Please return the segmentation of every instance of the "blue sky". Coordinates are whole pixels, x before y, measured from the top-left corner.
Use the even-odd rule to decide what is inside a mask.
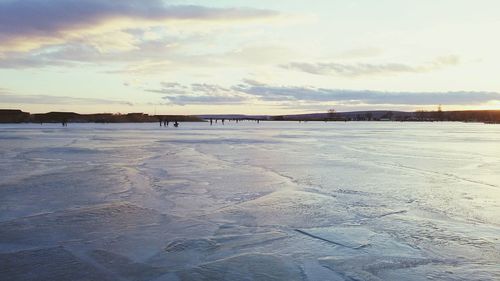
[[[372,109],[398,109],[402,110],[433,109],[442,104],[444,109],[500,109],[499,55],[500,43],[497,34],[500,29],[500,2],[491,0],[422,0],[416,1],[394,0],[351,0],[197,1],[126,0],[118,1],[77,0],[0,0],[0,108],[21,108],[30,112],[63,111],[94,112],[133,112],[185,114],[218,113],[295,113],[317,111],[321,112],[333,107],[340,111]]]

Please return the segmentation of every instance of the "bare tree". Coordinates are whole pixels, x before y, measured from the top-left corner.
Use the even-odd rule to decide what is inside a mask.
[[[336,113],[337,113],[335,109],[333,108],[332,108],[328,110],[327,113],[328,119],[334,119],[336,117]]]
[[[444,114],[442,108],[441,104],[440,106],[439,104],[438,108],[436,116],[437,114],[437,120],[442,121],[443,121]]]

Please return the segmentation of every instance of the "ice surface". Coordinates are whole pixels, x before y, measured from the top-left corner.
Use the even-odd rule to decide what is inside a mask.
[[[182,124],[180,128],[161,128],[154,124],[71,124],[65,128],[54,125],[0,125],[0,280],[336,280],[500,280],[500,139],[500,127],[494,125],[451,123],[398,123],[356,122],[352,123],[228,122],[224,125]]]
[[[300,280],[304,277],[299,267],[292,262],[290,258],[285,258],[274,255],[264,254],[248,253],[227,258],[200,265],[192,269],[179,272],[180,280],[223,280],[227,281],[234,280],[289,280],[291,281]]]
[[[9,281],[12,280],[74,280],[78,281],[95,280],[114,280],[111,275],[106,274],[106,272],[90,265],[79,259],[66,250],[61,247],[52,248],[31,250],[21,251],[13,253],[4,253],[0,254],[0,272],[1,280]]]

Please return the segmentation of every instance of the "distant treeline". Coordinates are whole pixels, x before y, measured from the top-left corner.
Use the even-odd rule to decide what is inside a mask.
[[[447,121],[474,122],[495,123],[500,123],[500,110],[483,110],[461,111],[424,111],[420,110],[415,112],[389,111],[370,111],[317,113],[307,114],[291,115],[271,116],[269,120],[282,121],[405,121],[409,122],[414,121],[418,122]]]
[[[500,110],[482,110],[460,111],[424,111],[422,110],[414,112],[390,111],[368,111],[346,112],[335,112],[272,116],[258,115],[202,115],[198,116],[176,115],[150,115],[142,113],[114,114],[107,113],[93,114],[81,114],[70,112],[52,112],[40,114],[31,114],[20,110],[0,109],[0,123],[113,123],[130,123],[165,122],[201,122],[211,119],[242,120],[297,121],[405,121],[409,122],[413,121],[420,122],[443,121],[477,122],[492,123],[500,123]]]
[[[415,112],[415,119],[421,121],[452,121],[473,122],[496,123],[500,123],[500,110],[473,110],[469,111],[419,111]]]
[[[91,114],[80,114],[72,112],[52,112],[40,114],[32,114],[18,110],[0,110],[0,123],[145,123],[165,121],[178,122],[200,122],[204,120],[195,116],[173,115],[150,115],[142,113],[114,114],[107,113]]]

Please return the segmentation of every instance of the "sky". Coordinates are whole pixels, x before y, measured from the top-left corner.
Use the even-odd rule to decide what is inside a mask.
[[[207,114],[218,113],[273,114],[323,112],[333,108],[339,111],[374,110],[433,110],[442,105],[443,110],[470,109],[500,109],[500,38],[498,34],[500,27],[500,1],[494,0],[238,0],[183,1],[175,0],[0,0],[0,108],[21,109],[28,112],[71,111],[83,113],[109,112],[114,113],[142,112],[152,114]]]

